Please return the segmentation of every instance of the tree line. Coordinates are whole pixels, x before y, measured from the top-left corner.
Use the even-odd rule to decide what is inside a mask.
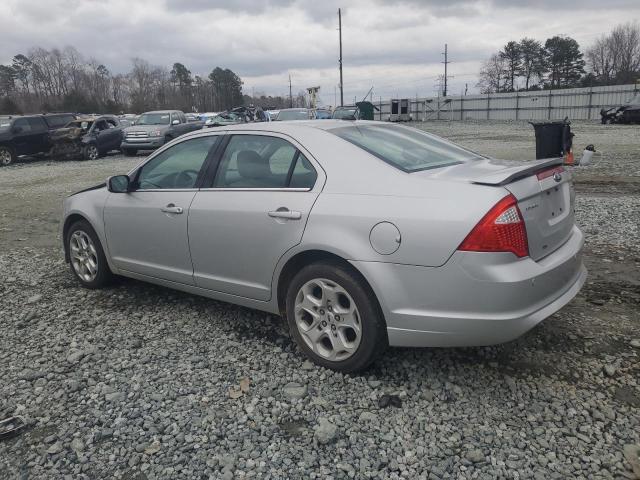
[[[242,94],[242,78],[230,69],[216,67],[206,76],[194,75],[183,63],[175,62],[171,68],[154,65],[141,58],[133,58],[129,73],[113,73],[103,64],[92,58],[86,59],[72,45],[61,49],[54,48],[49,50],[39,47],[31,49],[27,54],[16,54],[9,65],[0,65],[0,114],[32,113],[62,111],[89,113],[112,113],[131,112],[138,113],[155,109],[180,109],[186,112],[222,111],[251,102],[252,98]],[[280,97],[267,97],[263,95],[263,101],[283,106],[289,101]]]
[[[609,34],[603,35],[583,53],[577,41],[571,37],[559,35],[547,39],[543,45],[540,41],[530,38],[524,38],[519,41],[509,41],[500,51],[495,53],[483,63],[479,73],[478,87],[482,93],[512,92],[518,90],[533,90],[612,85],[633,83],[640,80],[640,26],[636,23],[627,23],[616,26]]]

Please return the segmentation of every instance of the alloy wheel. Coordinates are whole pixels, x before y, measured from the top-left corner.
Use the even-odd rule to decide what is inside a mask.
[[[9,150],[5,149],[1,149],[0,152],[0,164],[4,166],[6,166],[12,163],[12,158],[11,153]]]
[[[98,150],[96,146],[94,145],[89,145],[87,148],[87,158],[90,160],[94,160],[98,158]]]
[[[301,336],[309,348],[321,357],[331,361],[342,361],[348,359],[358,350],[362,337],[362,325],[360,316],[356,303],[348,292],[335,281],[318,278],[306,282],[298,291],[295,301],[295,322]]]
[[[91,239],[87,233],[81,230],[77,230],[70,236],[70,252],[71,262],[75,272],[84,282],[92,282],[96,277],[98,273],[98,257],[96,249]]]

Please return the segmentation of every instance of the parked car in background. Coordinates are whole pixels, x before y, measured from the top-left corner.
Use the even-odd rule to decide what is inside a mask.
[[[231,112],[223,112],[208,118],[205,122],[205,127],[209,128],[211,127],[215,127],[245,123],[243,117],[235,113]]]
[[[308,120],[313,118],[312,112],[306,108],[291,108],[280,110],[275,120],[276,121],[301,120]]]
[[[600,113],[601,115],[601,123],[606,124],[620,123],[624,124],[635,123],[640,123],[640,93],[637,93],[626,102],[619,106],[615,106],[608,109],[601,109]]]
[[[123,114],[118,117],[119,120],[122,127],[125,128],[129,126],[133,125],[138,118],[138,115],[132,114]]]
[[[199,115],[192,113],[187,113],[186,112],[185,117],[188,123],[194,123],[199,122],[203,124],[204,123],[201,119]]]
[[[185,115],[182,111],[174,110],[166,110],[164,111],[154,111],[143,113],[133,125],[124,129],[124,138],[121,144],[121,149],[125,155],[130,156],[136,155],[139,150],[153,150],[158,148],[170,141],[184,134],[192,131],[201,129],[202,125],[200,122],[188,123]]]
[[[42,154],[48,153],[50,149],[49,125],[45,120],[44,115],[28,115],[24,116],[0,116],[0,165],[5,166],[15,162],[19,156]]]
[[[93,160],[113,150],[119,150],[123,137],[123,129],[117,117],[113,115],[85,116],[71,122],[64,127],[51,132],[50,138],[52,146],[50,152],[52,156],[57,158],[64,157],[80,158],[87,160]]]
[[[522,162],[493,160],[420,130],[384,122],[323,120],[300,122],[250,123],[194,132],[163,148],[127,174],[110,177],[106,183],[64,199],[61,237],[72,274],[86,288],[104,287],[114,273],[285,316],[291,333],[302,352],[324,367],[346,372],[364,369],[389,346],[438,347],[490,345],[515,339],[567,304],[583,286],[587,273],[580,256],[585,237],[574,222],[574,189],[560,158]]]
[[[332,119],[351,120],[359,120],[359,110],[357,106],[342,106],[340,107],[336,107],[332,115]]]
[[[314,113],[314,118],[317,119],[321,120],[326,119],[331,119],[332,117],[332,113],[330,110],[326,109],[316,109]]]

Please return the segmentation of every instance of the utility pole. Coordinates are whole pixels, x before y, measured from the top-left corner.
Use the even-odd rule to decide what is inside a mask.
[[[339,63],[340,85],[340,105],[342,106],[344,105],[343,88],[343,80],[342,57],[342,38],[341,15],[341,10],[339,7],[338,11],[339,23]]]
[[[447,97],[447,67],[448,63],[452,63],[448,61],[448,47],[446,43],[445,45],[445,50],[443,54],[445,59],[443,63],[445,68],[444,73],[444,82],[443,97]]]
[[[291,77],[289,73],[289,88],[290,104],[290,108],[294,108],[293,107],[292,90]]]

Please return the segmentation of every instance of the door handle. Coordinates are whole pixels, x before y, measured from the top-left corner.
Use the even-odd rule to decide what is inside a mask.
[[[302,216],[301,212],[289,210],[283,207],[279,209],[274,211],[268,211],[268,216],[273,218],[277,218],[293,220],[299,220]]]
[[[184,212],[183,211],[182,207],[176,206],[172,203],[171,203],[166,206],[162,208],[161,207],[161,211],[165,213],[181,214]]]

